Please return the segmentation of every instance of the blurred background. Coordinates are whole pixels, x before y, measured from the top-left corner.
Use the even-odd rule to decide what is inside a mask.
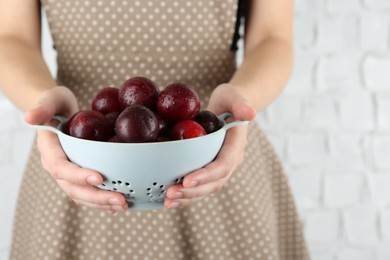
[[[295,29],[296,56],[293,74],[289,83],[280,97],[265,111],[258,116],[258,121],[268,135],[283,163],[295,196],[313,260],[390,260],[390,46],[390,0],[296,0]],[[19,186],[23,171],[34,136],[34,130],[23,122],[23,115],[0,93],[0,177],[2,184],[0,191],[0,260],[6,260],[9,251],[12,220]],[[45,17],[43,27],[43,48],[45,57],[53,74],[56,70],[55,57]]]

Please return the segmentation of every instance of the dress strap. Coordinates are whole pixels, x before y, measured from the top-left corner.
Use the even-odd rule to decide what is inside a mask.
[[[247,12],[247,0],[238,0],[238,5],[236,17],[235,32],[234,30],[233,38],[231,46],[231,51],[237,51],[238,49],[238,43],[239,39],[243,36],[241,36],[239,31],[242,24],[245,24],[245,20]]]

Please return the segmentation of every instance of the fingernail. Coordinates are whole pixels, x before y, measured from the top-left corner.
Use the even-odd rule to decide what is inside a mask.
[[[181,197],[183,197],[183,193],[181,192],[176,192],[173,197],[173,199],[183,198]]]
[[[111,208],[116,211],[124,211],[125,209],[124,210],[123,206],[112,206]]]
[[[179,202],[173,202],[170,207],[171,208],[175,208],[179,207]]]
[[[95,185],[99,184],[99,181],[97,177],[95,176],[90,176],[87,178],[87,182],[91,185]]]
[[[33,106],[29,111],[34,110],[41,107],[43,105],[39,104],[37,104]]]
[[[193,181],[191,181],[188,186],[188,187],[192,187],[197,186],[199,182],[195,180]]]
[[[109,204],[114,205],[121,205],[122,204],[119,200],[115,198],[112,198],[108,200]]]
[[[113,210],[107,210],[108,213],[112,215],[116,215],[117,212]]]

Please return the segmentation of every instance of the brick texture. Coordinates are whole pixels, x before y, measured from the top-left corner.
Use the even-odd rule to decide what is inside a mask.
[[[338,215],[336,211],[322,210],[321,211],[309,212],[306,217],[306,235],[309,240],[313,243],[330,243],[336,239],[337,239],[339,231],[340,220]]]
[[[283,153],[282,161],[285,166],[304,226],[310,250],[313,260],[329,259],[334,260],[379,260],[390,259],[390,215],[388,207],[390,203],[390,0],[297,0],[295,22],[295,64],[292,76],[283,93],[259,118],[265,119],[260,122],[266,132],[272,134],[271,142],[275,141],[280,148],[282,139]],[[302,116],[296,115],[297,111],[302,111]]]
[[[366,86],[374,91],[383,91],[388,92],[390,88],[390,73],[388,73],[390,69],[390,55],[387,54],[387,52],[380,54],[369,54],[364,58],[363,63],[363,77],[365,81]]]
[[[344,213],[344,221],[345,227],[346,241],[350,244],[359,247],[366,247],[375,246],[378,241],[379,235],[377,229],[378,223],[378,219],[377,214],[374,208],[370,206],[359,206],[359,207],[347,209]]]

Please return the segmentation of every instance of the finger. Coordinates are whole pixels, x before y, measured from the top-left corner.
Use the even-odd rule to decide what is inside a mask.
[[[174,193],[170,194],[171,195],[167,197],[170,199],[178,200],[183,199],[193,199],[195,198],[208,196],[212,194],[220,192],[223,186],[229,178],[227,177],[214,182],[212,182],[190,188],[183,188],[175,190]],[[180,196],[176,196],[179,192]]]
[[[78,110],[76,101],[72,92],[68,88],[62,87],[56,87],[46,91],[41,95],[36,104],[35,107],[25,112],[25,121],[30,124],[34,125],[47,123],[53,116],[57,114],[61,114],[65,116],[70,116]]]
[[[86,206],[90,208],[106,210],[106,212],[112,215],[117,215],[115,214],[119,211],[112,209],[112,206],[108,206],[108,205],[103,206],[96,204],[88,203],[83,201],[77,200],[72,200],[79,206]],[[120,211],[122,211],[121,209]]]
[[[59,141],[56,135],[50,132],[43,131],[38,134],[38,148],[41,152],[41,159],[43,167],[50,173],[52,177],[58,180],[62,180],[70,182],[75,184],[82,185],[100,185],[103,181],[103,177],[98,173],[94,171],[82,168],[68,161],[68,160],[60,145]]]
[[[166,199],[164,202],[164,207],[167,208],[175,208],[187,206],[201,200],[202,198],[196,198],[194,199],[188,199],[176,200]]]
[[[106,212],[112,215],[116,215],[117,211],[109,209],[110,210],[106,210]]]
[[[25,121],[31,125],[35,125],[44,124],[50,120],[55,114],[56,108],[55,110],[54,104],[49,103],[44,105],[42,104],[38,104],[33,108],[25,112]]]
[[[246,140],[246,129],[241,129],[238,127],[229,130],[226,136],[224,143],[215,160],[209,164],[205,167],[191,173],[186,176],[183,181],[183,187],[193,187],[197,185],[203,184],[216,181],[219,179],[229,176],[232,171],[238,164],[242,162],[243,158],[243,150],[245,146]]]
[[[92,208],[99,209],[103,209],[109,211],[116,211],[112,209],[110,205],[102,205],[90,203],[83,201],[75,199],[73,201],[79,206],[86,206]]]
[[[234,117],[238,120],[249,120],[247,121],[253,120],[256,116],[256,111],[242,95],[238,88],[232,87],[228,83],[219,87],[212,95],[211,100],[214,99],[214,96],[218,96],[218,102],[210,102],[207,109],[217,114],[223,113],[228,111],[232,113]]]
[[[173,199],[178,199],[183,197],[183,193],[182,193],[179,191],[185,187],[181,184],[174,184],[176,185],[172,185],[167,189],[166,198]]]
[[[242,120],[246,121],[247,120],[249,121],[254,119],[256,115],[256,111],[249,105],[248,101],[243,98],[238,98],[240,99],[235,99],[235,100],[231,105],[230,111],[237,120]]]
[[[235,163],[233,163],[234,158],[233,155],[225,156],[220,154],[216,159],[216,160],[209,164],[205,167],[194,172],[185,177],[183,181],[183,186],[187,188],[193,187],[216,181],[220,179],[224,178],[230,175],[230,173],[235,166]]]
[[[113,192],[99,189],[95,187],[89,186],[82,186],[74,185],[71,183],[63,181],[58,181],[58,183],[64,191],[71,199],[76,200],[82,201],[88,203],[100,205],[102,206],[107,205],[111,206],[111,209],[119,211],[125,211],[128,207],[127,203],[123,195],[117,192]]]
[[[82,168],[66,160],[61,159],[54,161],[54,165],[51,169],[50,175],[57,180],[61,180],[69,182],[78,185],[99,185],[103,183],[103,177],[98,173],[94,171],[88,169]]]

